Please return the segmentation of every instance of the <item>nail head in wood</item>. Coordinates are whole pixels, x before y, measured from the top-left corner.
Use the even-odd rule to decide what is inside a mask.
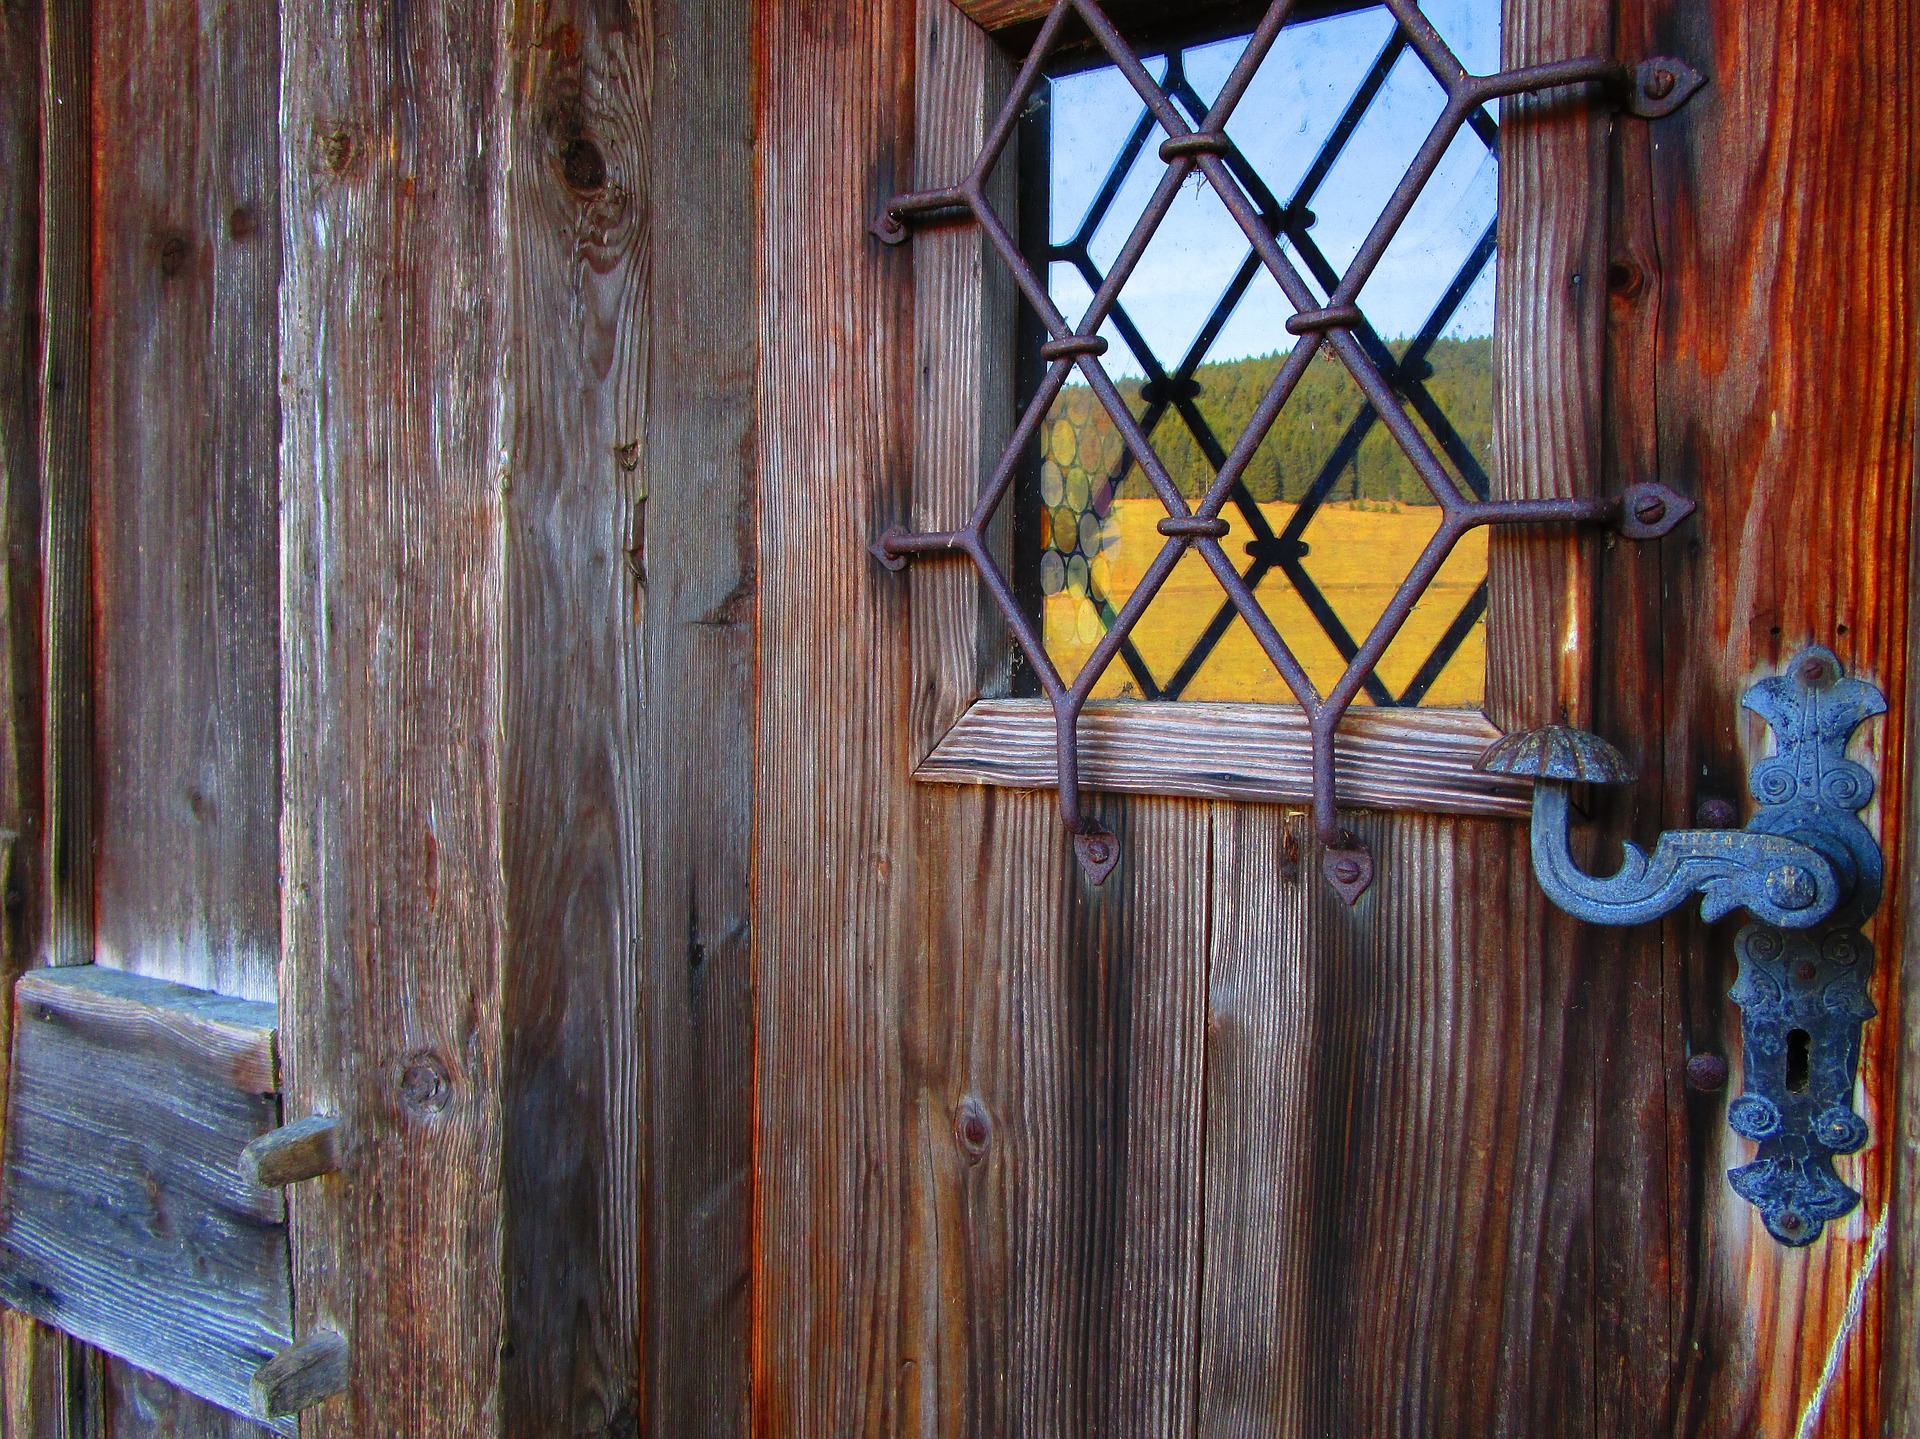
[[[339,1122],[335,1117],[313,1115],[271,1131],[250,1143],[241,1154],[241,1171],[251,1181],[265,1188],[280,1188],[337,1171],[339,1167]]]
[[[257,1414],[268,1419],[286,1418],[307,1409],[344,1390],[350,1376],[350,1357],[347,1339],[331,1329],[317,1329],[262,1365],[253,1376],[252,1389]]]

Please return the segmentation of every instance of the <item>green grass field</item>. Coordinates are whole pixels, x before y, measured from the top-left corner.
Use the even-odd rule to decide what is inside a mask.
[[[1311,549],[1303,565],[1358,642],[1365,637],[1439,525],[1437,507],[1372,505],[1325,506],[1304,534]],[[1120,499],[1085,550],[1096,554],[1083,574],[1077,566],[1065,586],[1045,601],[1045,639],[1049,653],[1071,681],[1102,634],[1099,611],[1086,592],[1107,596],[1116,609],[1123,604],[1164,542],[1154,528],[1166,512],[1155,499]],[[1189,551],[1155,599],[1135,631],[1135,643],[1155,676],[1169,678],[1227,597],[1200,556]],[[1487,572],[1486,531],[1474,531],[1456,548],[1378,668],[1386,684],[1398,694],[1413,677]],[[1289,702],[1292,697],[1243,622],[1238,618],[1182,698],[1191,700]],[[1340,656],[1284,576],[1275,571],[1257,592],[1264,608],[1324,694],[1344,668]],[[1477,625],[1424,701],[1429,706],[1478,707],[1485,689],[1484,623]],[[1124,664],[1115,660],[1093,691],[1097,698],[1127,697],[1136,691]],[[1239,561],[1251,532],[1229,507],[1233,530],[1222,544]],[[1286,524],[1295,507],[1278,501],[1261,506],[1276,532]]]

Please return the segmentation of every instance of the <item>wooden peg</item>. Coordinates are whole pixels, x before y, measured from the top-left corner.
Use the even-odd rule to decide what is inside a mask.
[[[339,1166],[339,1122],[335,1117],[316,1115],[300,1119],[257,1138],[242,1151],[240,1165],[243,1175],[261,1187],[280,1188],[336,1171]]]
[[[270,1419],[290,1417],[344,1390],[351,1374],[348,1340],[333,1330],[324,1328],[315,1330],[262,1365],[253,1376],[251,1386],[257,1416]]]

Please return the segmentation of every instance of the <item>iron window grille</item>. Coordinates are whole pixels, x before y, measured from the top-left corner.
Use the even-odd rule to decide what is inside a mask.
[[[891,526],[872,546],[881,563],[897,571],[915,557],[962,556],[974,565],[1054,711],[1059,806],[1082,867],[1097,885],[1120,858],[1115,838],[1081,803],[1077,723],[1096,682],[1121,653],[1144,612],[1190,547],[1197,550],[1228,598],[1215,622],[1223,632],[1237,613],[1306,714],[1312,743],[1312,810],[1327,879],[1351,904],[1370,886],[1374,864],[1364,845],[1339,819],[1333,736],[1364,689],[1378,701],[1380,660],[1460,539],[1481,525],[1609,524],[1629,539],[1657,538],[1690,514],[1693,504],[1660,484],[1638,485],[1615,497],[1497,501],[1476,464],[1463,491],[1415,423],[1418,415],[1458,466],[1459,458],[1422,406],[1419,389],[1368,324],[1357,298],[1462,127],[1493,126],[1484,107],[1504,97],[1568,86],[1599,86],[1647,117],[1669,113],[1699,87],[1701,77],[1676,61],[1650,60],[1636,68],[1605,58],[1574,59],[1475,76],[1466,71],[1413,0],[1381,0],[1398,26],[1388,50],[1415,54],[1446,95],[1444,108],[1342,275],[1314,248],[1298,250],[1328,294],[1324,303],[1282,246],[1306,226],[1277,201],[1224,133],[1229,120],[1297,7],[1297,0],[1273,0],[1210,107],[1203,104],[1175,67],[1158,83],[1095,0],[1055,0],[971,171],[954,186],[895,196],[872,227],[883,243],[904,244],[916,225],[955,222],[979,225],[1047,335],[1039,350],[1046,368],[966,523],[951,532],[913,532]],[[1335,355],[1440,508],[1440,525],[1366,637],[1343,648],[1344,671],[1322,694],[1274,623],[1220,542],[1231,529],[1221,511],[1244,494],[1243,473],[1322,348]],[[1119,296],[1184,184],[1197,171],[1211,187],[1295,312],[1284,325],[1296,342],[1204,494],[1190,506],[1104,365],[1108,342],[1099,332],[1117,313]],[[1165,541],[1071,683],[1065,680],[985,538],[1061,391],[1077,373],[1120,435],[1125,452],[1167,512],[1156,528]],[[1164,173],[1076,327],[1061,314],[1042,279],[986,196],[987,185],[1072,18],[1077,18],[1142,100],[1152,123],[1138,131],[1142,149],[1157,127]],[[1266,530],[1275,547],[1254,561],[1285,564],[1284,539]],[[1170,384],[1163,400],[1182,403]]]

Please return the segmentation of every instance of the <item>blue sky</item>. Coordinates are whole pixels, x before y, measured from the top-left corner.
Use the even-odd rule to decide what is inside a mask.
[[[1286,199],[1393,30],[1390,15],[1377,9],[1290,27],[1270,54],[1227,131],[1279,196]],[[1494,215],[1497,195],[1495,164],[1480,139],[1463,130],[1360,297],[1377,330],[1389,338],[1415,333]],[[1122,303],[1165,363],[1176,364],[1248,251],[1246,240],[1212,191],[1198,175],[1184,188],[1122,295]],[[1343,271],[1440,112],[1445,96],[1416,56],[1403,55],[1311,207],[1318,219],[1310,234],[1337,269]],[[1069,239],[1144,107],[1117,71],[1103,68],[1054,81],[1053,233],[1056,241]],[[1283,322],[1293,309],[1263,271],[1211,355],[1227,359],[1291,348]],[[1423,9],[1471,72],[1484,73],[1498,68],[1498,5],[1486,0],[1430,0]],[[1103,270],[1120,248],[1162,173],[1155,132],[1090,249]],[[1234,39],[1187,52],[1187,74],[1210,104],[1245,44]],[[1489,266],[1446,333],[1459,336],[1489,334],[1493,315],[1493,267]],[[1092,295],[1070,267],[1056,265],[1050,282],[1056,302],[1076,322]],[[1114,373],[1138,374],[1138,366],[1112,327],[1107,365]],[[1155,59],[1148,68],[1163,78],[1165,62]]]

